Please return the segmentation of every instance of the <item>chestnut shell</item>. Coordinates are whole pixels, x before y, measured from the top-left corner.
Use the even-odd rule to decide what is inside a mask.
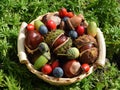
[[[94,47],[89,49],[88,49],[82,52],[81,53],[79,60],[82,64],[83,63],[93,64],[96,60],[98,56],[98,48]]]
[[[96,48],[98,45],[96,39],[90,35],[82,35],[84,36],[79,36],[74,42],[75,46],[79,49],[84,45],[88,43],[93,43]]]

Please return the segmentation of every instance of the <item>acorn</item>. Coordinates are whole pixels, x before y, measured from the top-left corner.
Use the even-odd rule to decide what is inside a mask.
[[[42,42],[41,42],[38,47],[40,52],[43,54],[44,53],[50,51],[50,49],[48,45],[46,44],[48,43]]]
[[[66,53],[66,50],[70,48],[72,46],[72,42],[71,38],[70,38],[65,35],[63,30],[57,29],[56,31],[52,31],[47,34],[45,38],[45,42],[50,46],[53,52],[57,54],[61,54]]]
[[[42,55],[38,57],[34,63],[34,65],[33,65],[35,69],[39,69],[45,65],[48,61],[48,59]]]
[[[81,65],[79,62],[80,61],[74,60],[70,60],[66,62],[63,67],[64,72],[66,76],[70,78],[71,77],[73,77],[79,74],[80,73],[80,69]]]
[[[37,21],[34,21],[34,25],[37,31],[38,29],[39,31],[40,26],[41,26],[45,25],[39,20],[35,20]]]
[[[50,49],[48,45],[44,42],[41,42],[38,47],[39,50],[43,56],[45,56],[49,61],[51,58]]]
[[[85,50],[80,53],[80,57],[79,60],[81,63],[85,63],[92,64],[95,62],[98,57],[98,48],[94,47],[93,47],[89,49],[87,49]]]

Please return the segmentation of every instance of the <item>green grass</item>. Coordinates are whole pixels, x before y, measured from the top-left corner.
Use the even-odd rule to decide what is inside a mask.
[[[0,90],[120,90],[120,71],[118,67],[120,63],[115,63],[120,61],[119,58],[114,58],[117,57],[120,53],[120,3],[119,3],[115,0],[63,0],[14,0],[0,0]],[[74,11],[76,14],[81,13],[84,15],[88,22],[91,21],[96,21],[97,25],[100,27],[104,34],[107,48],[107,57],[109,60],[109,62],[107,62],[105,67],[97,70],[89,76],[81,81],[78,82],[68,86],[53,86],[39,79],[34,75],[30,72],[28,70],[25,65],[20,64],[17,55],[17,38],[21,23],[25,21],[28,23],[34,19],[38,16],[44,14],[48,12],[53,12],[58,10],[62,7],[66,7],[68,10]]]

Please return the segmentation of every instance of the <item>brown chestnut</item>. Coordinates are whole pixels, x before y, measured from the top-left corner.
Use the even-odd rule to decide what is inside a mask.
[[[55,48],[63,43],[67,40],[67,36],[66,36],[63,34],[54,42],[53,47],[54,48]]]
[[[74,28],[78,26],[79,24],[80,26],[80,24],[84,18],[78,15],[79,16],[72,16],[74,17],[70,18],[70,21]]]
[[[83,36],[79,36],[74,42],[75,46],[79,49],[84,45],[87,43],[91,43],[91,41],[96,48],[98,46],[97,41],[95,38],[90,35],[81,35]]]
[[[80,61],[75,60],[71,60],[69,61],[63,66],[63,70],[64,70],[66,76],[69,77],[73,77],[79,74],[81,65],[79,62]]]
[[[91,42],[84,44],[79,50],[81,53],[83,51],[91,48],[94,47],[93,42]]]
[[[89,49],[88,49],[82,52],[81,52],[80,56],[80,60],[78,60],[82,63],[84,63],[93,64],[96,60],[98,56],[98,48],[94,47]]]
[[[25,46],[26,46],[31,50],[33,50],[37,48],[39,44],[39,43],[43,41],[43,37],[39,32],[35,30],[30,30],[32,31],[27,31],[25,41]]]

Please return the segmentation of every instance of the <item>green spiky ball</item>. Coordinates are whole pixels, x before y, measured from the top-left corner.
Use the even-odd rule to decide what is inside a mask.
[[[52,46],[52,44],[56,38],[60,35],[64,33],[64,31],[59,29],[55,30],[57,31],[50,31],[45,37],[45,41],[51,48]]]

